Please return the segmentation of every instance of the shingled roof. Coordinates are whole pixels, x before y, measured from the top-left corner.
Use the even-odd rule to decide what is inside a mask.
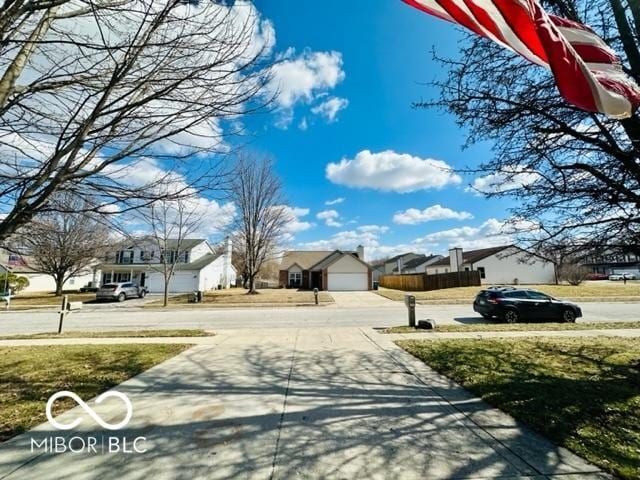
[[[287,270],[296,263],[302,270],[307,270],[316,264],[320,262],[335,252],[335,250],[330,251],[289,251],[285,252],[281,263],[280,270]]]
[[[476,250],[463,251],[463,264],[472,264],[476,262],[500,252],[508,248],[512,247],[512,245],[494,247]],[[445,267],[450,265],[450,257],[448,256],[430,265],[430,267],[436,267],[445,266]]]

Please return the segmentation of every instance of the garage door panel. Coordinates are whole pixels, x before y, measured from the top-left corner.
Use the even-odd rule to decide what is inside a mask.
[[[197,274],[195,279],[193,273],[175,273],[171,279],[169,285],[169,293],[189,293],[198,289],[198,283]],[[155,273],[150,276],[147,283],[149,290],[153,293],[162,293],[164,289],[164,278],[161,274]]]
[[[365,273],[328,273],[328,291],[364,291],[368,290],[368,275]]]

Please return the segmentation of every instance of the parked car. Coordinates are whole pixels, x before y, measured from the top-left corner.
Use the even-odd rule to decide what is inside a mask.
[[[637,278],[635,274],[628,272],[624,272],[622,273],[609,275],[609,280],[614,281],[621,281],[626,279],[627,280],[636,280]]]
[[[96,300],[115,300],[122,302],[130,298],[144,298],[148,292],[147,288],[136,285],[138,284],[127,282],[122,282],[118,283],[109,283],[101,286],[96,293]]]
[[[79,289],[80,294],[81,293],[92,292],[97,292],[99,288],[98,288],[94,282],[89,282],[84,286]]]
[[[591,281],[608,280],[609,278],[610,277],[606,274],[602,273],[591,273],[587,275],[586,279]]]
[[[583,316],[580,307],[575,304],[554,298],[536,290],[506,287],[484,289],[477,295],[473,305],[474,310],[487,319],[497,318],[509,323],[516,323],[522,321],[557,321],[574,323],[577,318]]]

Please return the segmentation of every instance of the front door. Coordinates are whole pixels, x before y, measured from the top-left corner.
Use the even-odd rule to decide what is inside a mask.
[[[145,272],[142,272],[140,275],[140,281],[139,285],[141,286],[145,286],[146,275]]]

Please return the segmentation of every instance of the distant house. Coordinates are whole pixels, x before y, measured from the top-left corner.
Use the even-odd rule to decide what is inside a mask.
[[[421,273],[425,273],[428,266],[433,264],[439,261],[445,257],[438,255],[420,255],[407,261],[402,264],[402,270],[400,273],[397,266],[391,272],[395,274],[397,273],[408,274]]]
[[[402,269],[405,264],[415,258],[423,257],[425,255],[409,252],[407,253],[399,254],[385,261],[383,265],[384,269],[384,274],[393,274],[395,268],[398,274],[398,268]]]
[[[640,275],[640,256],[634,253],[628,252],[623,252],[605,251],[598,254],[592,254],[587,256],[582,260],[581,264],[592,272],[598,274],[602,274],[609,275],[613,274],[630,273]]]
[[[231,242],[227,241],[219,253],[205,239],[185,239],[180,242],[173,240],[168,242],[163,252],[159,250],[156,243],[150,240],[142,240],[122,245],[116,250],[109,254],[100,268],[102,272],[101,283],[120,282],[132,282],[148,288],[151,293],[162,293],[164,289],[164,275],[162,269],[163,256],[167,256],[169,263],[177,260],[174,272],[169,283],[169,292],[174,293],[184,293],[196,291],[207,291],[221,288],[225,289],[235,284],[237,273],[231,262],[232,249]]]
[[[21,255],[9,252],[0,248],[0,274],[7,272],[13,273],[18,276],[26,277],[30,284],[22,290],[21,293],[45,292],[54,292],[56,288],[55,281],[51,275],[38,271],[30,257],[27,255]],[[95,266],[84,269],[68,279],[63,286],[63,290],[76,290],[86,285],[90,282],[98,281],[99,275],[99,269]],[[4,286],[0,285],[0,291]]]
[[[288,251],[284,253],[279,271],[279,283],[281,287],[291,288],[314,289],[336,291],[364,291],[372,289],[372,268],[364,260],[364,248],[360,245],[356,251],[343,251],[339,250],[327,251]]]
[[[449,256],[427,266],[427,274],[437,274],[461,271],[479,271],[482,284],[554,284],[556,280],[555,263],[529,253],[513,245],[476,250],[465,251],[461,248],[454,248],[449,251]]]

